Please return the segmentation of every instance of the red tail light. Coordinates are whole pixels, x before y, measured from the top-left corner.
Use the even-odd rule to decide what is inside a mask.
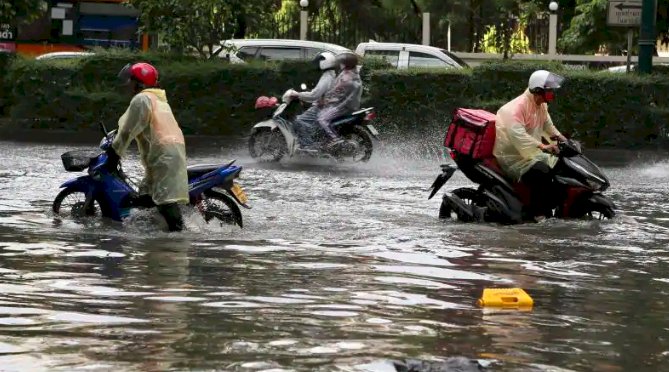
[[[449,153],[450,157],[454,160],[456,159],[456,155],[455,151],[450,151]]]
[[[370,112],[366,115],[365,119],[366,121],[370,121],[376,118],[377,116],[375,112]]]

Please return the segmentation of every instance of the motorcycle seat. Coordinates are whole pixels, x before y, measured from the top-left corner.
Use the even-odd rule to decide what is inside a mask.
[[[373,110],[373,107],[368,107],[370,108],[366,108],[356,111],[355,112],[338,117],[333,120],[331,125],[334,126],[343,124],[351,122],[358,119],[361,115],[364,115]]]
[[[200,164],[189,166],[187,168],[187,174],[189,179],[200,177],[206,174],[214,171],[220,168],[226,168],[233,164],[234,160],[228,163],[212,164]]]
[[[505,178],[507,178],[501,168],[501,167],[497,161],[494,157],[488,157],[488,158],[482,160],[483,165],[497,173]]]
[[[495,157],[489,157],[482,160],[482,164],[481,165],[491,170],[496,173],[507,183],[507,187],[515,191],[516,194],[525,205],[529,204],[529,198],[530,190],[528,186],[521,182],[516,181],[509,178],[503,171],[501,167],[497,161]]]

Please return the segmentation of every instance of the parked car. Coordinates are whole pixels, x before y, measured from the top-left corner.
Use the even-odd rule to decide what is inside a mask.
[[[82,58],[88,56],[95,55],[91,52],[51,52],[53,53],[48,53],[40,55],[35,58],[37,60],[44,60],[65,59]]]
[[[223,42],[223,46],[232,47],[235,49],[227,54],[224,50],[218,56],[224,58],[229,58],[232,63],[242,63],[252,60],[272,61],[285,60],[309,60],[313,58],[320,52],[327,51],[337,54],[346,51],[351,51],[350,49],[334,44],[312,41],[284,39],[231,39]]]
[[[356,53],[362,56],[378,56],[384,58],[394,67],[400,69],[405,69],[413,67],[452,68],[469,68],[468,64],[454,54],[444,49],[430,46],[414,44],[394,43],[371,42],[361,43],[356,47]]]
[[[622,65],[624,66],[616,66],[610,67],[606,70],[602,71],[617,73],[626,73],[627,69],[627,65]],[[631,64],[630,67],[630,72],[632,72],[636,71],[637,67],[638,67],[637,64]],[[653,64],[654,68],[656,66],[666,66],[664,67],[669,66],[669,64],[665,63],[661,63],[657,64]]]

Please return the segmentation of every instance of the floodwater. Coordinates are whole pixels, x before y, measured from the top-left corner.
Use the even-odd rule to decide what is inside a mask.
[[[253,210],[243,210],[245,227],[207,225],[195,215],[187,216],[188,231],[181,234],[162,233],[155,212],[135,213],[124,225],[97,220],[84,223],[55,219],[48,211],[62,181],[78,175],[63,171],[59,154],[74,148],[95,148],[86,142],[0,142],[0,371],[61,370],[65,371],[262,370],[394,371],[388,361],[412,359],[430,361],[460,356],[477,360],[491,371],[642,371],[669,370],[669,211],[669,163],[660,157],[632,160],[614,151],[600,157],[613,184],[608,192],[620,209],[612,221],[552,221],[522,226],[470,225],[436,219],[441,194],[428,202],[427,190],[444,159],[438,155],[438,140],[434,150],[412,155],[411,147],[386,146],[366,165],[345,165],[319,161],[290,161],[277,165],[256,165],[239,144],[201,142],[188,148],[190,164],[235,159],[244,168],[240,182],[248,193]],[[521,287],[536,301],[532,311],[488,311],[474,305],[485,287]],[[140,176],[136,156],[123,163],[131,175]],[[459,173],[446,188],[468,184]]]

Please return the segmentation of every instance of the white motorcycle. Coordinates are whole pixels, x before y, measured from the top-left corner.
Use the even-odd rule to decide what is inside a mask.
[[[310,148],[301,148],[295,129],[295,108],[301,107],[299,99],[292,99],[290,93],[294,90],[290,89],[283,95],[281,105],[276,98],[259,97],[256,103],[256,109],[276,108],[270,118],[254,125],[248,142],[250,155],[256,160],[278,162],[285,156],[293,157],[299,155],[330,158],[340,161],[366,162],[371,158],[373,150],[373,139],[378,140],[378,131],[369,122],[376,117],[372,107],[362,109],[334,120],[331,125],[332,129],[344,139],[344,143],[331,150],[326,150],[322,145],[326,142],[326,136],[323,130],[316,136],[317,146]],[[301,89],[306,91],[306,85],[302,83]]]

